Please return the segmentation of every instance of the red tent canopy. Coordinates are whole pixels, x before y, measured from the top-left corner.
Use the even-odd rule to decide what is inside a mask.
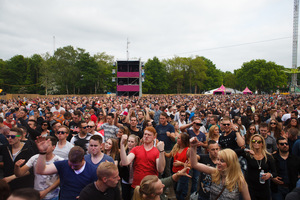
[[[243,94],[253,94],[253,92],[247,87],[246,87],[243,92]]]

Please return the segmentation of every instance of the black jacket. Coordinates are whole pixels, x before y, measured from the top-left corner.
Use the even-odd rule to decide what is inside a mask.
[[[288,177],[290,182],[289,186],[289,190],[291,191],[296,187],[296,183],[298,180],[298,174],[300,174],[300,158],[291,154],[288,155],[287,161]],[[277,153],[273,155],[274,159],[275,159],[275,163],[277,171],[278,172],[280,172],[279,167],[279,162],[280,156],[278,151]],[[272,192],[277,192],[278,189],[277,184],[275,184],[272,180],[271,182],[271,188]]]

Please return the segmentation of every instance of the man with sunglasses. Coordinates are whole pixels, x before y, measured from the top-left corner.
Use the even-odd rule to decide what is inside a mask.
[[[192,137],[196,137],[198,139],[197,150],[197,154],[199,155],[202,153],[204,153],[204,149],[202,149],[207,147],[207,143],[205,134],[204,133],[200,131],[200,129],[203,125],[201,119],[197,117],[194,117],[192,118],[193,122],[182,126],[181,125],[180,129],[182,132],[186,132],[192,139]],[[199,178],[200,172],[194,169],[191,170],[192,174],[192,184],[190,193],[192,193],[196,191],[198,187]]]
[[[10,131],[8,135],[6,135],[9,144],[7,145],[0,145],[0,156],[2,156],[4,175],[4,180],[9,184],[12,191],[19,188],[32,187],[33,187],[33,182],[34,178],[32,174],[27,175],[23,177],[17,178],[14,174],[14,166],[17,161],[21,159],[23,159],[27,162],[34,154],[34,150],[28,142],[21,142],[22,130],[19,128],[14,128],[16,127],[10,129]]]
[[[273,156],[275,160],[276,167],[278,176],[274,178],[272,178],[271,186],[272,194],[272,199],[274,200],[285,199],[285,196],[290,192],[296,187],[296,183],[298,179],[298,174],[300,174],[300,158],[289,153],[289,145],[287,139],[283,137],[281,137],[277,139],[277,141],[278,152],[275,154]]]
[[[66,160],[68,159],[68,155],[70,150],[75,146],[66,140],[68,136],[70,131],[68,127],[63,125],[61,126],[60,126],[58,130],[55,134],[56,138],[57,136],[58,141],[55,148],[54,152],[53,152],[54,154],[59,156]]]
[[[73,136],[70,142],[72,144],[76,146],[79,146],[83,148],[86,153],[89,145],[89,141],[92,135],[89,132],[89,127],[87,123],[83,121],[82,121],[79,123],[80,131],[77,135]]]
[[[221,129],[223,130],[222,134],[219,138],[219,143],[222,149],[229,148],[233,150],[238,149],[246,144],[240,133],[237,131],[238,129],[237,125],[233,125],[231,122],[229,117],[224,117],[222,121],[221,122]]]

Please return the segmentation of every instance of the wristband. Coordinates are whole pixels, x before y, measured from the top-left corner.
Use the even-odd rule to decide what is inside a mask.
[[[166,150],[162,150],[158,152],[160,152],[160,153],[165,151]]]
[[[47,153],[45,152],[39,152],[39,154],[44,155]]]

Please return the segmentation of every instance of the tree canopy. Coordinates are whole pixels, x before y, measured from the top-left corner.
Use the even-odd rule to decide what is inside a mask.
[[[115,69],[114,62],[114,57],[103,52],[92,55],[84,49],[71,46],[58,48],[52,56],[48,53],[41,55],[35,54],[30,57],[25,57],[21,55],[17,55],[7,60],[0,59],[0,88],[7,93],[27,93],[50,94],[98,94],[116,91],[116,82],[112,82],[112,77],[116,76],[111,71]],[[300,72],[287,69],[273,62],[264,60],[253,60],[243,63],[240,69],[234,70],[234,72],[223,72],[214,65],[213,61],[201,56],[182,57],[174,56],[174,58],[159,60],[156,56],[146,62],[144,67],[145,73],[145,80],[143,83],[143,93],[153,94],[190,93],[198,94],[218,87],[223,84],[227,87],[243,90],[246,86],[253,91],[265,92],[270,93],[281,87],[284,87],[290,83],[290,74]]]

